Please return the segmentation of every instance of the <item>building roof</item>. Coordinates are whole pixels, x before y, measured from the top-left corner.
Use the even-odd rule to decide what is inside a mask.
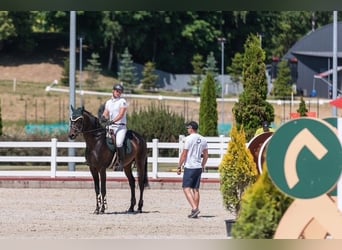
[[[328,58],[333,56],[333,23],[321,27],[315,31],[311,31],[305,36],[296,43],[291,48],[283,58],[290,59],[296,56],[305,56],[324,57]],[[342,57],[342,22],[337,22],[337,32],[338,36],[337,39],[337,43],[338,57]]]

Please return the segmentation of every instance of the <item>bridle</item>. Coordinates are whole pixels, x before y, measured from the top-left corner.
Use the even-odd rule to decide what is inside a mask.
[[[75,118],[70,117],[70,126],[71,130],[75,132],[76,136],[77,135],[81,133],[84,133],[83,128],[84,124],[83,122],[84,118],[83,116],[79,116]],[[78,125],[77,127],[77,121],[80,119],[82,119],[81,124],[82,125],[80,129]]]
[[[81,133],[85,134],[86,133],[90,133],[102,130],[102,128],[101,127],[93,129],[88,130],[84,130],[84,118],[82,114],[81,116],[75,117],[77,118],[70,117],[70,125],[71,129],[75,132],[76,135],[79,135]],[[81,128],[76,124],[81,123]],[[77,123],[78,119],[79,121],[81,118],[81,121]]]

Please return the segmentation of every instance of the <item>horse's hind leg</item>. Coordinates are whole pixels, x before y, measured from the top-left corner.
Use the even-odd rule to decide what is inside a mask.
[[[142,213],[143,202],[143,195],[145,186],[147,183],[147,169],[145,169],[145,161],[142,165],[140,162],[137,167],[139,175],[139,184],[140,196],[138,204],[138,212],[141,213]]]
[[[126,211],[129,213],[133,213],[134,211],[134,206],[136,205],[135,190],[135,179],[133,175],[132,176],[132,171],[131,166],[124,168],[125,172],[126,176],[127,176],[131,192],[131,203],[129,209]]]

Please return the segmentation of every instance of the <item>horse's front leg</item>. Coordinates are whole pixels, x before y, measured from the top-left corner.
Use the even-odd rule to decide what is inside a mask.
[[[106,191],[106,168],[101,168],[100,172],[101,190],[101,198],[100,209],[100,213],[102,213],[103,214],[107,208]]]
[[[129,167],[124,169],[125,171],[126,176],[127,176],[131,192],[131,198],[130,202],[131,202],[129,209],[127,211],[128,213],[132,213],[134,212],[134,208],[136,204],[135,189],[135,179],[132,173],[131,167]]]
[[[90,171],[93,178],[95,192],[96,194],[96,207],[94,213],[95,214],[99,214],[100,208],[101,197],[100,192],[99,180],[99,176],[97,170],[95,168],[91,168],[90,166]]]

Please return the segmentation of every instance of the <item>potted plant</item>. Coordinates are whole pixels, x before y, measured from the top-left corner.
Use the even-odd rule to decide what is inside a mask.
[[[239,131],[236,126],[233,126],[230,133],[231,141],[229,142],[229,146],[219,166],[220,180],[220,190],[222,195],[225,208],[232,214],[235,219],[238,217],[241,205],[241,199],[246,189],[256,181],[258,174],[257,168],[252,155],[248,148],[246,146],[246,137],[242,126]],[[227,230],[227,235],[230,236],[230,231],[235,220],[226,220]]]

